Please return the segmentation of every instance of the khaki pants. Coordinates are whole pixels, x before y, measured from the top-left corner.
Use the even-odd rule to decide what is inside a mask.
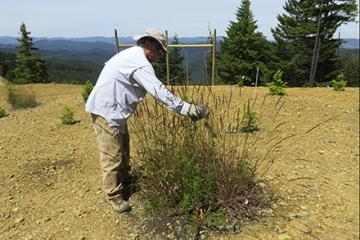
[[[102,190],[106,193],[110,200],[119,201],[123,200],[123,189],[130,170],[129,159],[129,154],[130,150],[129,143],[129,135],[127,126],[124,134],[120,132],[117,128],[110,127],[106,120],[100,116],[91,113],[91,116],[100,153],[100,164],[102,172]]]

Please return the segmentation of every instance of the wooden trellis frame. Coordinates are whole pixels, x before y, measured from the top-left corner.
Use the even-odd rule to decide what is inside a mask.
[[[212,38],[212,44],[169,44],[168,39],[168,31],[165,31],[166,39],[166,46],[167,50],[171,47],[176,48],[195,48],[199,47],[204,48],[204,47],[213,49],[212,50],[212,72],[211,85],[214,85],[215,81],[216,73],[215,75],[216,67],[216,30],[214,30]],[[120,48],[125,48],[134,46],[137,44],[120,44],[119,42],[118,33],[116,29],[114,30],[115,38],[115,49],[117,54],[120,50]],[[166,52],[166,73],[167,85],[170,85],[170,70],[169,55],[169,51]]]

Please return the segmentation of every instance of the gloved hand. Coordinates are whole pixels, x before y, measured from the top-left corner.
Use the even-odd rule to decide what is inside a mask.
[[[192,121],[196,121],[205,118],[207,118],[209,114],[210,113],[206,112],[206,106],[204,104],[200,104],[199,106],[192,104],[190,107],[188,114],[190,117]]]

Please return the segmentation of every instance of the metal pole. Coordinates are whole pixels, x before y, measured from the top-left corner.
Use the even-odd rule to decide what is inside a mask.
[[[170,66],[169,61],[169,49],[168,36],[168,32],[167,30],[165,31],[166,37],[166,50],[167,48],[166,55],[166,75],[167,85],[170,85],[170,68],[169,64]]]
[[[117,54],[119,51],[119,45],[118,34],[116,29],[114,29],[115,37],[115,48]]]
[[[215,71],[216,67],[215,69],[216,61],[216,29],[214,29],[213,38],[213,43],[212,60],[212,81],[211,85],[214,85],[215,81]]]
[[[337,56],[340,56],[340,50],[341,44],[340,40],[341,42],[341,25],[339,28],[338,40],[340,43],[339,45],[337,51]]]
[[[207,62],[208,64],[207,59],[207,51],[205,51],[204,54],[204,83],[207,85],[209,85],[208,77],[208,73]]]
[[[259,67],[257,67],[256,79],[254,92],[253,99],[253,108],[254,108],[256,96],[256,92],[258,83],[259,69]]]
[[[320,32],[322,13],[322,3],[320,6],[320,10],[318,18],[317,27],[317,31],[315,41],[311,66],[310,73],[309,86],[311,87],[313,86],[316,73],[317,64],[320,51]]]
[[[186,73],[187,85],[189,85],[189,81],[188,68],[188,54],[187,49],[185,49],[186,63]]]
[[[319,60],[319,58],[321,47],[321,40],[319,37],[318,42],[316,54],[313,73],[313,77],[312,81],[314,84],[317,68]]]

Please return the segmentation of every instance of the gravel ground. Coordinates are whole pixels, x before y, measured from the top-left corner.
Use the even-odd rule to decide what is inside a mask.
[[[12,111],[4,100],[4,92],[1,88],[0,106],[6,109],[9,115],[0,119],[0,203],[0,239],[168,239],[175,238],[173,234],[167,234],[168,237],[155,237],[150,229],[145,234],[141,193],[135,194],[130,201],[134,208],[130,214],[119,215],[111,209],[100,189],[100,175],[97,147],[88,114],[83,111],[84,106],[80,93],[80,86],[52,84],[37,84],[25,86],[32,88],[40,104],[36,108]],[[347,88],[345,92],[337,92],[327,88],[295,88],[288,90],[288,96],[283,98],[285,104],[279,116],[287,123],[279,128],[279,134],[294,134],[298,136],[285,142],[275,162],[264,178],[270,181],[270,187],[279,198],[261,221],[244,223],[237,233],[222,235],[210,235],[208,239],[345,239],[359,239],[359,88]],[[76,113],[75,118],[80,122],[71,126],[62,125],[59,118],[65,106],[71,107]],[[220,87],[213,87],[219,93],[238,92],[236,87]],[[253,89],[245,87],[242,91],[242,99],[253,97]],[[257,91],[259,98],[266,96],[266,89],[260,87]],[[241,104],[239,96],[235,96],[232,104]],[[273,104],[277,97],[268,97],[269,104]],[[264,126],[271,124],[263,115]],[[333,117],[335,118],[324,124],[319,124]],[[306,131],[320,125],[306,135]]]

